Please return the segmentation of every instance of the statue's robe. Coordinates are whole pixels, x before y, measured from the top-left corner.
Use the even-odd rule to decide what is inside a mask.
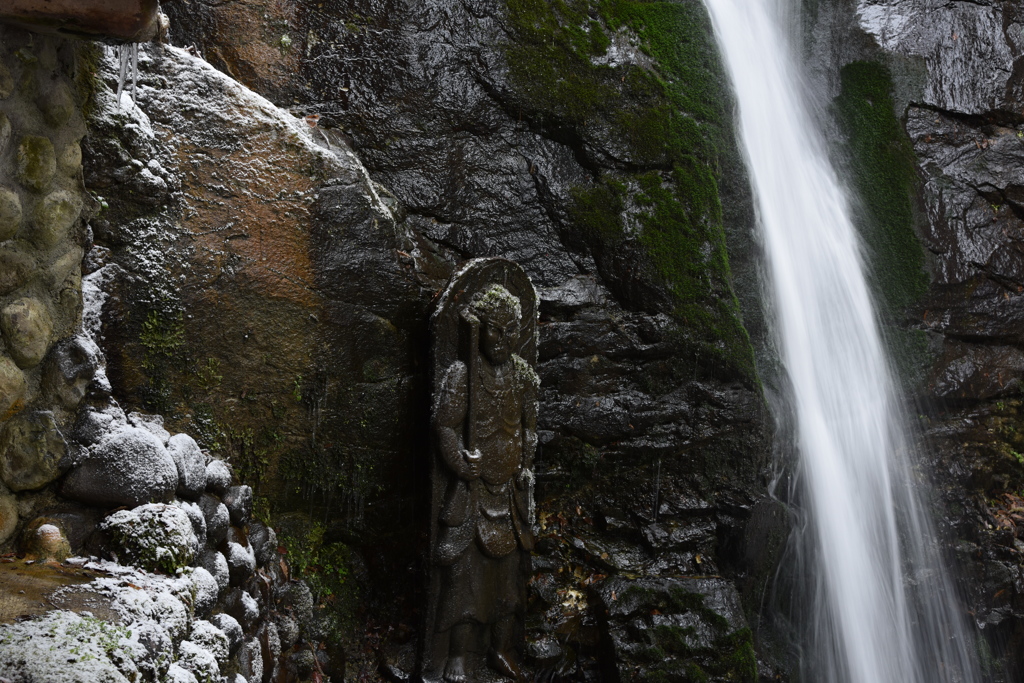
[[[535,445],[537,375],[523,359],[515,355],[497,373],[484,363],[477,363],[474,392],[475,444],[482,456],[479,478],[469,482],[456,476],[457,460],[462,458],[462,438],[459,449],[441,447],[441,457],[447,464],[450,477],[440,515],[435,561],[442,569],[441,594],[439,599],[437,630],[442,632],[463,621],[490,625],[502,617],[523,610],[526,588],[519,571],[524,554],[534,547],[530,521],[530,486],[520,475],[532,465],[532,453],[525,452]],[[464,434],[469,402],[468,370],[465,363],[457,360],[445,372],[437,415],[437,427],[453,429],[461,438]]]

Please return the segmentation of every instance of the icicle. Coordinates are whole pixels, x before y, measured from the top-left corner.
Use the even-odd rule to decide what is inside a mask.
[[[130,75],[132,81],[131,90],[131,96],[133,103],[136,99],[136,91],[138,76],[138,43],[117,46],[116,51],[119,58],[120,65],[118,86],[116,95],[119,109],[120,108],[121,96],[128,78]]]

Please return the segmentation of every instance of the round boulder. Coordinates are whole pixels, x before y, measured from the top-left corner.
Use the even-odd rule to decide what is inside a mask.
[[[230,575],[226,559],[222,553],[213,549],[207,549],[201,554],[200,558],[199,565],[208,571],[214,579],[218,587],[218,591],[222,591],[229,587],[230,579]]]
[[[251,487],[247,485],[229,487],[223,495],[222,499],[229,512],[231,523],[237,526],[245,526],[251,518],[253,503],[253,493]]]
[[[242,642],[243,636],[243,632],[242,628],[236,619],[228,614],[224,613],[219,613],[209,617],[209,622],[223,633],[226,637],[228,641],[229,656],[235,652]]]
[[[230,524],[230,519],[227,507],[214,496],[205,493],[200,498],[198,503],[205,517],[207,532],[207,543],[211,546],[215,547],[221,544],[226,538]]]
[[[66,408],[73,411],[85,397],[88,386],[100,365],[101,354],[95,343],[89,338],[82,334],[55,344],[47,356],[43,370],[43,389],[47,395],[55,398]]]
[[[198,644],[185,640],[180,643],[178,650],[178,659],[177,664],[194,675],[198,681],[217,681],[220,676],[219,666],[213,654]]]
[[[263,663],[261,647],[257,639],[253,638],[246,641],[240,649],[236,657],[238,664],[238,671],[245,679],[251,683],[261,683],[263,676]]]
[[[51,315],[42,301],[34,298],[22,298],[9,303],[0,313],[0,329],[3,333],[10,354],[21,369],[27,369],[37,366],[46,354],[50,344],[53,330]]]
[[[232,478],[231,471],[228,465],[224,462],[220,460],[212,460],[207,466],[207,490],[218,495],[223,494],[230,487]]]
[[[52,413],[46,410],[17,415],[8,422],[0,433],[0,478],[14,492],[39,489],[55,480],[62,472],[62,461],[68,453],[67,444],[57,426]]]
[[[219,587],[216,581],[209,571],[202,567],[195,567],[189,576],[194,588],[194,605],[195,613],[199,616],[205,616],[209,614],[215,605],[219,595]]]
[[[198,620],[193,623],[189,640],[210,652],[220,664],[226,663],[229,657],[229,641],[224,632],[208,621]]]
[[[242,585],[257,568],[252,546],[232,541],[229,537],[227,545],[226,555],[231,585]]]
[[[177,492],[179,496],[191,499],[198,499],[206,489],[207,479],[207,470],[204,455],[195,440],[187,434],[181,433],[169,438],[167,449],[175,463],[179,477]],[[229,514],[231,509],[229,504]]]
[[[249,632],[255,625],[259,617],[260,612],[258,604],[253,597],[243,590],[239,588],[235,588],[229,593],[224,602],[224,607],[226,612],[237,620],[245,632]]]
[[[177,486],[178,476],[175,464],[158,439],[146,430],[130,427],[124,427],[91,448],[89,457],[68,475],[63,486],[64,496],[93,505],[137,505],[151,501],[160,501],[170,498]]]
[[[35,269],[35,263],[33,259],[22,251],[11,246],[0,247],[0,297],[9,294],[25,284]]]
[[[186,513],[176,506],[158,503],[151,503],[128,510],[121,510],[110,515],[99,525],[99,529],[109,535],[112,550],[122,563],[127,563],[152,571],[161,570],[172,575],[177,569],[190,565],[194,556],[195,538],[191,523]]]
[[[16,172],[19,179],[28,187],[37,192],[42,192],[48,187],[55,173],[56,167],[55,151],[52,143],[48,138],[39,136],[26,136],[21,139],[18,149],[16,163]]]
[[[256,560],[259,566],[263,566],[267,564],[275,558],[278,545],[278,540],[275,531],[259,522],[254,522],[250,527],[248,537],[249,541],[253,548]]]

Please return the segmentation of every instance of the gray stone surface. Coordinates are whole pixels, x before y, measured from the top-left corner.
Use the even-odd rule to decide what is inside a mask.
[[[260,645],[257,639],[253,638],[247,640],[240,649],[237,655],[238,666],[240,674],[246,678],[249,683],[261,683],[263,678],[263,659]]]
[[[42,379],[44,394],[55,399],[66,409],[73,410],[81,403],[94,376],[102,364],[101,352],[94,342],[85,335],[78,335],[70,339],[59,342],[51,348],[44,363]]]
[[[137,505],[151,501],[158,501],[170,498],[177,486],[178,478],[177,468],[161,442],[148,431],[132,427],[125,427],[91,447],[87,460],[69,473],[61,490],[65,496],[94,505]]]
[[[230,576],[226,559],[222,553],[217,550],[208,547],[200,556],[198,564],[209,572],[213,577],[217,584],[219,592],[223,592],[229,586]]]
[[[224,461],[215,459],[206,466],[207,474],[207,490],[218,495],[223,494],[230,487],[232,479],[231,471],[229,467]]]
[[[24,399],[27,388],[23,372],[12,359],[0,353],[0,419],[7,418],[24,406]]]
[[[204,617],[210,614],[217,602],[219,591],[219,586],[216,580],[208,570],[200,566],[192,569],[190,577],[195,589],[195,600],[194,604],[195,614],[200,617]],[[193,639],[195,632],[195,628],[193,624]]]
[[[233,588],[224,599],[224,607],[226,612],[237,620],[245,632],[250,632],[254,627],[260,615],[259,607],[256,601],[245,591],[240,588]]]
[[[238,586],[243,584],[256,569],[256,562],[252,547],[247,543],[236,542],[244,540],[241,534],[236,536],[237,540],[232,540],[230,533],[225,552],[229,570],[231,585]]]
[[[243,485],[230,487],[225,491],[222,497],[223,503],[227,506],[232,524],[238,526],[243,526],[247,525],[252,515],[253,497],[252,487],[244,484]]]
[[[128,510],[120,510],[110,515],[100,523],[99,528],[109,536],[112,550],[120,562],[144,568],[150,571],[161,571],[172,574],[179,568],[187,566],[193,561],[196,541],[191,522],[184,510],[176,506],[160,503],[150,503]]]
[[[205,458],[196,441],[190,435],[182,433],[174,435],[168,440],[167,447],[168,451],[175,463],[178,470],[179,479],[177,491],[178,495],[191,499],[198,499],[206,489],[207,481],[207,470]]]
[[[56,424],[53,413],[46,411],[36,411],[19,415],[7,422],[0,433],[0,478],[14,492],[38,489],[55,480],[63,472],[62,463],[68,452],[67,444]]]
[[[216,497],[209,494],[204,494],[200,498],[198,503],[203,512],[206,521],[207,535],[207,543],[212,547],[219,546],[226,539],[230,523],[230,518],[226,506]]]
[[[228,614],[224,613],[213,614],[208,621],[217,628],[226,636],[228,643],[229,656],[234,654],[242,642],[243,636],[243,632],[242,628],[236,619]]]
[[[229,639],[222,630],[208,621],[199,619],[193,622],[189,640],[203,647],[213,654],[217,661],[222,664],[226,663],[229,657]]]
[[[22,208],[20,200],[17,194],[6,188],[0,186],[0,242],[12,239],[17,233],[21,227],[22,221]],[[0,130],[0,136],[2,136],[2,130]]]
[[[37,298],[26,297],[14,301],[6,305],[0,312],[0,326],[10,354],[20,368],[31,369],[40,363],[48,351],[54,329],[52,315],[45,302]]]

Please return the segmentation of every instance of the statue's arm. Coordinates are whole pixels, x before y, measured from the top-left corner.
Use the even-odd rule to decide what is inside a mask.
[[[476,479],[479,475],[479,464],[474,465],[467,461],[465,447],[463,441],[463,424],[467,416],[468,406],[468,375],[465,363],[457,361],[450,366],[444,376],[436,408],[435,425],[439,451],[443,462],[459,477],[466,480]]]

